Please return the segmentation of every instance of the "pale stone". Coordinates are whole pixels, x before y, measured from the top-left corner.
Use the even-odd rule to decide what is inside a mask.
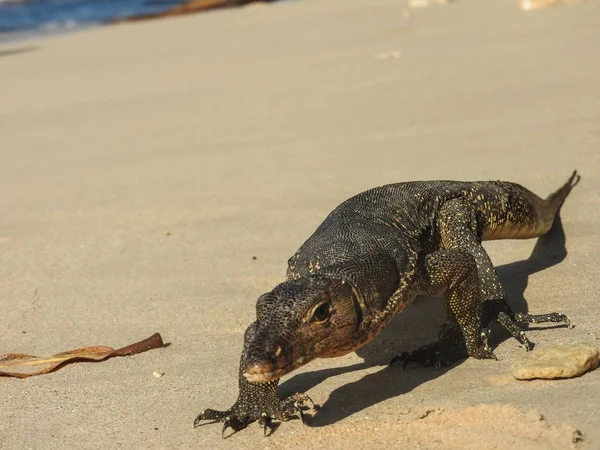
[[[515,378],[520,380],[539,379],[570,378],[579,376],[588,371],[595,369],[598,365],[600,355],[600,351],[598,347],[592,345],[582,344],[566,344],[564,345],[558,345],[547,349],[535,350],[526,354],[516,361],[512,366],[512,373]]]

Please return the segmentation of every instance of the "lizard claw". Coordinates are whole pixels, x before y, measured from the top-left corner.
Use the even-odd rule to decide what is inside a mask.
[[[244,428],[246,424],[232,416],[232,412],[230,410],[226,411],[219,411],[211,409],[207,409],[198,415],[194,421],[194,428],[204,425],[202,421],[206,420],[211,421],[206,423],[206,424],[218,422],[223,422],[222,437],[226,438],[234,434]],[[230,428],[234,431],[230,434],[226,435],[227,428]]]
[[[206,409],[199,414],[194,421],[193,427],[196,428],[206,424],[200,423],[205,420],[211,421],[209,423],[213,423],[217,422],[224,421],[229,411],[219,411],[211,409]]]
[[[258,421],[259,426],[262,426],[264,435],[266,437],[269,435],[268,431],[272,431],[272,420],[266,412],[262,412],[264,413],[261,413],[261,417]]]
[[[245,428],[246,424],[239,420],[231,416],[227,416],[224,420],[222,431],[222,437],[227,438],[231,436],[237,432]],[[225,435],[228,428],[231,428],[233,431],[229,435]]]
[[[392,358],[388,364],[390,366],[400,365],[400,369],[403,370],[405,369],[408,363],[410,358],[411,352],[403,352],[396,355]]]
[[[219,411],[211,409],[205,410],[197,416],[194,422],[194,429],[204,424],[201,421],[223,422],[222,437],[227,438],[246,427],[250,423],[256,421],[263,429],[264,436],[268,436],[278,427],[274,424],[274,420],[282,422],[289,420],[295,417],[299,417],[305,425],[306,422],[305,409],[317,409],[317,407],[309,396],[301,393],[297,393],[289,397],[279,400],[275,397],[272,398],[273,402],[268,402],[258,405],[250,405],[246,404],[247,398],[237,402],[233,407],[226,411]],[[232,430],[231,434],[226,434],[228,429]]]
[[[477,359],[493,359],[497,361],[498,359],[491,349],[485,344],[481,346],[475,349],[476,350],[469,351],[469,356],[470,356]]]

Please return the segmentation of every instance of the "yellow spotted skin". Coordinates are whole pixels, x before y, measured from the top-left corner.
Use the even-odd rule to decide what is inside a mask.
[[[267,431],[271,420],[284,421],[302,413],[303,406],[312,402],[302,393],[281,400],[276,394],[279,377],[316,358],[335,357],[356,349],[371,341],[395,315],[399,314],[420,294],[442,296],[445,301],[447,323],[440,332],[440,341],[400,355],[393,360],[405,363],[411,359],[426,365],[444,366],[467,356],[478,358],[496,358],[487,343],[488,324],[496,319],[528,350],[531,344],[517,323],[540,322],[569,323],[567,317],[558,313],[531,315],[511,311],[494,267],[480,242],[490,239],[523,239],[541,236],[550,229],[564,200],[580,179],[575,171],[562,187],[544,200],[518,184],[498,181],[480,182],[432,181],[399,183],[374,188],[352,197],[334,209],[317,229],[288,261],[287,280],[259,298],[257,305],[257,319],[247,328],[240,364],[238,401],[227,411],[205,410],[196,418],[195,427],[207,420],[222,421],[225,429],[240,430],[252,421],[259,421]]]

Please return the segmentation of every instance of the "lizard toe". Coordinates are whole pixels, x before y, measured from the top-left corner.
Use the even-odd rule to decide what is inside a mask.
[[[483,345],[471,351],[469,351],[469,356],[470,356],[477,359],[491,359],[498,360],[498,359],[491,349],[485,347],[487,346]]]
[[[391,366],[396,366],[400,367],[401,371],[405,369],[409,361],[411,354],[411,352],[403,352],[396,355],[389,361],[388,365]]]
[[[422,346],[416,350],[400,353],[391,359],[389,366],[399,366],[403,371],[409,363],[416,363],[423,367],[433,367],[440,369],[449,365],[452,364],[453,359],[446,354],[445,348],[443,342],[436,342]]]
[[[222,436],[224,439],[229,437],[241,430],[245,428],[248,424],[240,420],[235,417],[231,416],[227,416],[223,421]],[[230,434],[226,435],[226,431],[230,428],[233,430]]]
[[[306,424],[305,410],[310,409],[317,410],[316,406],[310,397],[302,393],[298,393],[278,401],[275,396],[267,401],[262,401],[257,404],[249,404],[247,398],[239,399],[228,411],[222,411],[207,409],[201,412],[194,421],[194,428],[204,425],[203,421],[209,421],[205,424],[223,422],[222,437],[226,438],[247,427],[250,423],[255,422],[262,427],[265,436],[269,436],[278,426],[277,422],[284,422],[298,417]],[[231,434],[226,433],[231,429]]]
[[[210,423],[225,421],[224,420],[230,412],[228,411],[221,411],[210,409],[206,409],[199,414],[194,421],[194,428]],[[202,423],[202,421],[210,421],[206,423]]]

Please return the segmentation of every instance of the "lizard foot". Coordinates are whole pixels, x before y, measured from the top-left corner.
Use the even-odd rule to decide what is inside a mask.
[[[515,321],[523,323],[562,323],[566,324],[569,329],[574,327],[571,323],[569,319],[566,315],[560,313],[552,312],[554,313],[540,314],[535,315],[524,313],[515,313],[514,316]]]
[[[517,322],[522,323],[565,323],[569,329],[574,327],[566,315],[558,313],[553,313],[533,315],[524,313],[514,313],[512,316],[504,312],[500,312],[497,317],[497,320],[521,345],[527,351],[531,350],[534,345],[529,341],[524,332]]]
[[[440,344],[439,342],[436,342],[420,347],[416,350],[400,353],[392,358],[389,363],[390,366],[399,365],[402,369],[406,368],[409,362],[414,362],[424,367],[435,367],[439,369],[448,365],[450,363],[443,358],[439,351]]]
[[[574,328],[567,316],[557,312],[542,314],[514,313],[506,302],[506,299],[498,299],[486,300],[483,304],[483,323],[487,325],[492,321],[496,321],[506,329],[511,335],[514,338],[528,351],[534,348],[534,344],[530,342],[526,336],[521,324],[538,323],[561,323],[567,325],[568,328]]]
[[[265,437],[271,434],[276,427],[273,422],[275,420],[280,422],[287,421],[298,416],[305,423],[304,410],[308,408],[315,409],[315,403],[305,394],[297,393],[284,399],[280,399],[274,395],[268,398],[253,398],[249,396],[240,397],[228,411],[222,411],[207,409],[200,413],[194,421],[194,428],[201,426],[203,421],[218,422],[223,422],[222,437],[226,438],[245,428],[251,423],[256,421],[263,428]],[[234,431],[228,435],[225,434],[230,427]],[[249,400],[253,400],[259,404],[251,404]]]
[[[507,314],[503,312],[499,312],[497,319],[498,323],[500,323],[525,349],[527,352],[533,348],[533,343],[530,342],[526,336],[522,328]]]
[[[400,364],[404,370],[409,362],[414,362],[424,367],[435,367],[438,369],[448,366],[468,356],[463,335],[459,329],[453,329],[444,324],[439,333],[439,341],[422,346],[415,350],[407,352],[403,352],[393,357],[389,364],[394,365]]]

